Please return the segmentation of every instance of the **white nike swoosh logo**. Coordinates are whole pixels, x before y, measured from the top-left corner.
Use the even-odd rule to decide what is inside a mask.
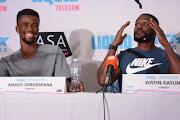
[[[162,64],[163,63],[159,63],[151,65],[147,65],[143,67],[137,68],[131,68],[130,65],[131,64],[130,62],[126,68],[126,72],[127,74],[131,74],[141,71],[145,70],[154,66]]]

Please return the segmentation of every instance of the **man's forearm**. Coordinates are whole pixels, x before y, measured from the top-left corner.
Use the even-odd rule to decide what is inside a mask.
[[[67,78],[66,81],[67,88],[67,92],[70,92],[71,82],[71,78]]]
[[[180,60],[178,56],[176,55],[171,46],[168,42],[167,44],[163,45],[164,48],[166,52],[166,56],[167,55],[170,67],[170,73],[175,74],[180,74]]]
[[[110,49],[107,54],[101,65],[98,70],[97,75],[98,81],[100,85],[104,86],[105,82],[107,68],[106,67],[106,60],[108,56],[115,55],[115,52],[117,51]]]

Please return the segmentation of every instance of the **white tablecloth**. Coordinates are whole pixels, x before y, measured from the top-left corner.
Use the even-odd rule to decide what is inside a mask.
[[[55,95],[45,94],[37,95],[0,95],[0,120],[104,120],[103,103],[103,97],[102,93],[94,94],[96,93],[77,93],[73,94],[69,94]],[[179,120],[180,110],[180,95],[164,94],[132,94],[106,93],[105,95],[107,100],[106,109],[106,120]]]

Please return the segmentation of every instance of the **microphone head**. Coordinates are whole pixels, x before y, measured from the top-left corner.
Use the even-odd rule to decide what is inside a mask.
[[[146,41],[144,40],[149,40],[155,37],[157,35],[150,37],[144,37],[143,40]]]
[[[106,62],[106,67],[108,67],[108,65],[113,65],[115,70],[118,66],[118,60],[117,56],[114,55],[112,56],[107,57]]]

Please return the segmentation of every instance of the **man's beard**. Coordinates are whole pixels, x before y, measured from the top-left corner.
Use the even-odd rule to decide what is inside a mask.
[[[35,42],[36,39],[34,37],[32,41],[28,41],[25,37],[25,34],[23,39],[22,39],[26,44],[31,45]]]
[[[139,43],[146,43],[152,40],[152,38],[156,37],[154,35],[154,33],[149,34],[149,35],[144,32],[143,31],[144,35],[144,36],[140,38],[135,37],[136,31],[134,34],[134,40]]]

